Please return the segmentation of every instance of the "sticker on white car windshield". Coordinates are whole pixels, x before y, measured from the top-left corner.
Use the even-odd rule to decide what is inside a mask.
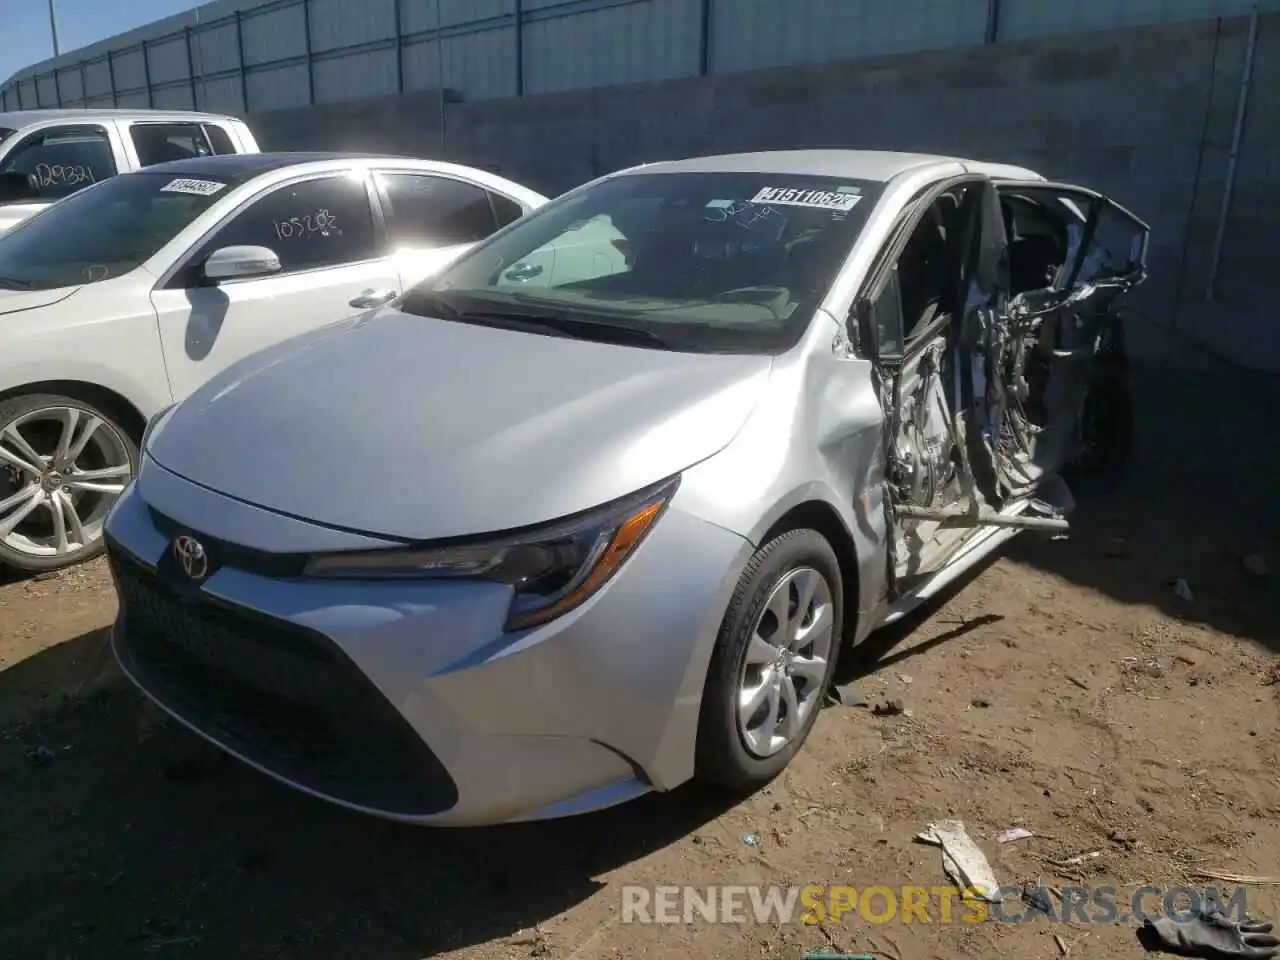
[[[161,188],[161,192],[171,192],[206,197],[211,196],[222,190],[227,185],[214,181],[185,178],[179,178],[171,181]]]
[[[783,205],[806,207],[825,210],[847,212],[853,208],[862,197],[857,194],[831,191],[813,190],[779,187],[764,187],[749,201],[754,204]]]

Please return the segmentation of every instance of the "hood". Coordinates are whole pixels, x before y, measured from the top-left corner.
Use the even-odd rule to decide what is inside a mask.
[[[771,367],[768,357],[692,354],[595,343],[412,316],[390,310],[330,326],[245,359],[216,377],[173,410],[149,435],[148,455],[177,475],[248,503],[318,523],[395,538],[426,540],[509,530],[553,520],[602,504],[677,473],[725,447],[746,421]]]
[[[48,206],[49,202],[36,202],[32,203],[15,203],[6,205],[0,209],[0,235],[41,210]]]
[[[82,288],[77,286],[35,291],[16,290],[0,287],[0,315],[8,314],[51,306],[69,298]]]

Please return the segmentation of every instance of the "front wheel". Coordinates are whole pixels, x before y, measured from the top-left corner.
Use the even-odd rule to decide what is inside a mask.
[[[815,722],[834,671],[842,629],[842,579],[838,561],[828,541],[815,530],[801,529],[782,534],[761,548],[749,562],[728,607],[713,654],[703,696],[697,745],[697,775],[702,781],[735,791],[751,791],[773,779],[800,749]]]
[[[25,572],[51,571],[79,563],[101,553],[105,517],[134,476],[138,455],[136,443],[111,415],[84,402],[64,396],[29,395],[0,402],[0,563]]]

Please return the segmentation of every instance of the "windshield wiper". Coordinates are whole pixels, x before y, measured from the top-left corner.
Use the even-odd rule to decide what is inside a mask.
[[[611,343],[669,347],[669,342],[657,333],[633,326],[572,316],[558,311],[529,306],[528,307],[464,309],[442,294],[434,291],[423,291],[404,303],[406,312],[428,315],[435,314],[447,319],[492,326],[552,334],[573,339]]]
[[[32,282],[14,278],[0,277],[0,287],[6,287],[10,289],[21,290],[31,289]]]
[[[458,319],[507,327],[520,327],[535,332],[550,332],[555,335],[581,340],[622,344],[635,344],[666,347],[670,344],[661,336],[651,331],[627,325],[568,316],[557,313],[545,313],[537,310],[514,309],[508,310],[461,311]]]

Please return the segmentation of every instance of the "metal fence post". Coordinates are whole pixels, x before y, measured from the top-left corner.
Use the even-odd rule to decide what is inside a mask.
[[[247,84],[247,73],[245,59],[242,16],[241,10],[237,9],[235,13],[235,22],[239,75],[241,86],[243,109],[243,113],[249,113],[249,96]]]
[[[82,94],[81,99],[82,105],[87,108],[89,99],[87,89],[87,83],[86,64],[84,60],[79,61],[79,69],[82,88]]]
[[[108,48],[107,57],[107,61],[111,94],[113,107],[119,107],[119,100],[117,91],[116,82],[113,51]]]
[[[148,41],[144,38],[140,44],[143,63],[144,82],[146,87],[147,101],[149,109],[154,107],[154,100],[151,82],[151,75],[149,63]]]
[[[301,0],[303,12],[305,41],[306,45],[306,58],[308,89],[308,101],[309,105],[315,106],[314,62],[312,45],[311,28],[310,5],[309,0]]]
[[[987,11],[987,19],[985,33],[985,42],[992,45],[998,41],[1000,20],[1000,0],[988,0]]]
[[[198,98],[192,44],[192,30],[189,26],[184,28],[184,33],[188,66],[189,84],[192,106],[192,110],[199,110],[200,106]]]
[[[395,55],[397,82],[397,92],[403,94],[405,89],[402,40],[402,0],[394,0],[394,16],[395,20],[394,27]]]
[[[710,73],[711,67],[712,39],[712,6],[713,0],[701,0],[700,17],[700,42],[699,75],[706,76]]]
[[[514,0],[515,32],[515,65],[516,97],[523,97],[525,85],[524,78],[524,9],[523,0]]]

